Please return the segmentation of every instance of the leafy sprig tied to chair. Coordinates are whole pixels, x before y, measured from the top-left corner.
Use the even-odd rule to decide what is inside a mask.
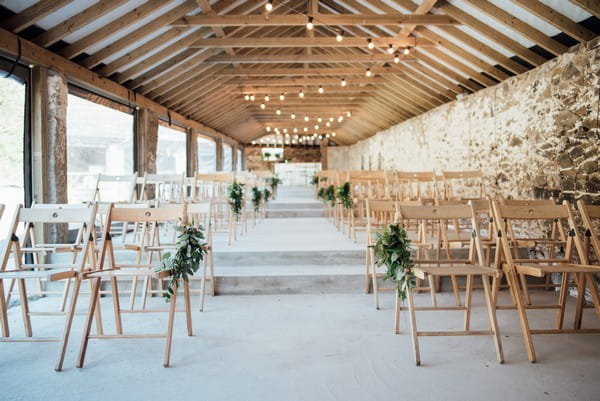
[[[190,276],[197,272],[207,252],[207,245],[202,227],[191,224],[186,224],[175,228],[179,233],[177,240],[175,253],[168,252],[164,253],[161,263],[157,270],[162,271],[166,270],[170,271],[170,281],[163,295],[168,303],[178,287],[178,280],[181,279],[188,283]]]
[[[269,184],[273,192],[277,190],[278,185],[282,183],[282,180],[276,175],[275,175],[269,178]]]
[[[335,205],[336,197],[336,191],[335,186],[331,185],[330,186],[319,189],[318,193],[318,197],[325,203],[329,203],[332,207]]]
[[[228,201],[234,216],[239,220],[242,210],[243,206],[244,190],[244,185],[234,180],[232,184],[228,188]]]
[[[353,207],[353,203],[350,192],[350,184],[349,182],[345,182],[345,183],[337,188],[337,198],[340,202],[343,208],[346,209],[350,209]]]
[[[252,201],[255,213],[256,212],[258,212],[263,201],[264,192],[261,190],[256,186],[252,188]]]
[[[376,233],[376,241],[373,247],[376,266],[386,266],[387,268],[384,278],[394,282],[400,299],[405,300],[409,290],[416,288],[416,278],[412,269],[414,265],[410,246],[411,242],[404,227],[397,224],[390,224],[382,231]]]
[[[264,188],[263,191],[263,200],[266,205],[270,200],[272,195],[271,191],[267,188]]]

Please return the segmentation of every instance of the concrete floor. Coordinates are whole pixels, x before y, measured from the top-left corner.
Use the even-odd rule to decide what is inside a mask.
[[[409,334],[392,334],[393,303],[391,294],[383,295],[383,310],[374,311],[371,295],[357,294],[332,294],[325,295],[222,296],[208,299],[206,311],[193,313],[195,336],[186,337],[183,315],[177,315],[171,368],[162,368],[163,339],[92,341],[89,347],[86,366],[81,370],[74,367],[79,345],[83,317],[76,317],[64,371],[56,374],[53,369],[57,346],[51,343],[26,344],[22,343],[0,344],[0,400],[179,400],[192,399],[244,401],[367,400],[600,400],[600,353],[598,335],[536,336],[535,343],[539,363],[531,364],[527,361],[515,311],[499,312],[506,364],[498,365],[490,337],[423,338],[421,342],[423,366],[414,367]],[[421,312],[418,316],[419,328],[460,328],[461,314],[456,312],[436,313]],[[125,315],[124,328],[132,333],[151,326],[160,332],[166,320],[164,314]],[[34,332],[47,336],[63,327],[55,318],[39,317],[34,320]],[[480,294],[475,293],[474,327],[484,328],[485,323]],[[36,310],[56,308],[56,298],[47,298],[31,303]],[[110,300],[106,297],[103,308],[106,332],[111,331]],[[531,319],[535,324],[544,316],[546,325],[553,323],[552,312],[536,311]],[[10,308],[10,319],[16,331],[21,331],[19,308]],[[150,306],[163,307],[163,300],[154,297]],[[597,327],[597,320],[588,309],[585,316]],[[427,303],[430,298],[424,294],[418,296],[418,302]],[[553,294],[541,293],[540,297],[545,298]],[[81,308],[88,300],[83,296]]]

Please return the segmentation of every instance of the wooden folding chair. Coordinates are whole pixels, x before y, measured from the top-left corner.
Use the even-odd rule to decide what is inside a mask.
[[[110,206],[104,233],[103,234],[104,242],[98,263],[101,270],[86,275],[85,278],[92,280],[92,293],[88,310],[77,366],[79,368],[83,367],[89,339],[140,338],[165,338],[166,342],[163,366],[169,367],[175,311],[179,312],[176,308],[177,291],[172,295],[168,312],[167,332],[163,334],[124,334],[121,316],[123,312],[132,313],[167,312],[162,309],[121,310],[120,303],[117,277],[140,277],[158,280],[166,279],[171,275],[169,271],[156,271],[154,263],[120,263],[116,261],[112,237],[108,231],[108,227],[115,222],[135,222],[150,226],[162,223],[175,221],[184,222],[186,218],[186,203],[181,204],[168,204],[153,208],[125,208],[115,205]],[[100,292],[102,280],[109,280],[111,285],[113,308],[116,325],[116,335],[90,335],[92,317],[98,307],[97,302]],[[188,337],[192,335],[192,329],[189,282],[182,281]],[[149,245],[146,250],[151,250],[154,245]]]
[[[599,238],[600,228],[600,205],[587,205],[581,200],[577,201],[577,208],[583,221],[584,235],[583,247],[584,249],[584,256],[582,258],[582,262],[586,264],[600,265],[600,242]],[[585,297],[580,297],[579,300],[576,311],[576,324],[577,328],[581,328],[582,313],[585,306]],[[590,297],[595,294],[590,292]]]
[[[29,341],[36,342],[47,341],[60,343],[58,359],[55,368],[58,372],[62,369],[73,317],[75,313],[82,276],[85,272],[97,269],[93,230],[97,204],[90,207],[67,209],[58,207],[54,208],[24,208],[20,205],[16,210],[10,227],[8,243],[4,251],[0,267],[0,322],[3,337],[0,341],[9,342],[13,341],[20,342]],[[66,312],[38,312],[30,311],[27,296],[26,279],[40,279],[52,282],[72,279],[74,283],[69,304]],[[18,227],[21,223],[25,228],[41,227],[46,224],[73,224],[83,229],[82,243],[77,239],[71,243],[44,243],[43,248],[47,260],[34,259],[30,264],[24,256],[28,254],[39,254],[41,248],[33,246],[29,243],[21,243],[18,234]],[[17,280],[25,333],[25,338],[10,337],[4,288],[4,280]],[[31,316],[65,315],[65,324],[61,338],[33,338]],[[74,248],[79,248],[76,258],[67,262],[60,260],[62,251],[70,252]],[[102,332],[99,315],[97,315],[98,332]],[[11,254],[13,263],[9,271],[8,267]]]
[[[597,288],[593,274],[600,273],[600,266],[574,263],[575,253],[584,264],[587,260],[584,250],[569,203],[565,201],[562,205],[509,206],[494,200],[493,207],[495,219],[499,226],[497,251],[495,261],[497,268],[502,268],[508,282],[514,306],[505,308],[516,309],[520,319],[521,327],[529,360],[534,363],[536,358],[532,335],[537,334],[593,333],[599,333],[600,329],[581,329],[577,312],[573,329],[564,329],[564,319],[569,287],[574,286],[578,289],[577,305],[582,305],[586,284],[590,291],[596,312],[600,319],[600,305]],[[556,273],[562,276],[559,291],[558,304],[525,304],[524,293],[527,284],[520,286],[517,278],[521,275],[541,278],[550,273]],[[524,258],[514,250],[514,243],[526,244],[531,247],[539,244],[560,246],[560,243],[548,236],[541,236],[538,231],[552,232],[555,223],[559,230],[567,233],[564,248],[564,256],[549,253],[547,257],[540,259]],[[531,329],[528,320],[527,309],[557,309],[556,329]],[[520,223],[518,235],[510,236],[511,228],[516,233],[515,223]],[[494,281],[494,294],[496,294],[499,280]],[[570,282],[572,276],[574,281]]]
[[[464,171],[442,171],[441,176],[443,180],[444,194],[443,192],[444,199],[481,199],[487,196],[483,180],[483,175],[481,170],[468,170]]]
[[[204,305],[206,289],[206,281],[209,280],[211,285],[210,290],[211,297],[215,295],[216,281],[215,283],[214,266],[213,246],[212,235],[212,214],[213,208],[212,201],[208,201],[191,203],[187,203],[187,220],[197,227],[201,227],[204,229],[207,253],[204,258],[200,294],[200,311],[204,311]]]
[[[397,222],[397,214],[395,201],[391,200],[376,200],[366,199],[366,254],[365,287],[365,293],[368,293],[372,286],[376,310],[379,309],[379,291],[393,291],[395,288],[387,287],[379,288],[378,279],[385,275],[377,272],[373,247],[375,243],[377,231],[383,230],[386,226]]]
[[[141,200],[145,201],[150,200],[157,200],[161,202],[180,203],[184,201],[186,193],[185,174],[153,174],[147,173],[142,177],[141,184]]]
[[[97,178],[93,196],[92,197],[91,202],[108,202],[106,201],[115,202],[134,202],[137,198],[137,181],[138,175],[135,173],[128,175],[109,175],[100,173]],[[108,199],[107,191],[107,186],[112,185],[116,185],[118,184],[122,184],[118,191],[120,196],[115,199]]]
[[[399,205],[397,210],[404,220],[414,220],[419,221],[430,220],[435,221],[442,231],[446,230],[448,222],[456,220],[471,220],[472,237],[469,248],[469,254],[467,259],[418,259],[414,260],[413,272],[418,279],[428,279],[434,297],[434,277],[464,276],[466,280],[465,298],[464,305],[450,306],[443,306],[417,307],[414,303],[414,289],[409,290],[407,295],[408,307],[401,306],[400,297],[396,297],[395,332],[399,334],[400,311],[408,310],[409,314],[414,355],[416,365],[421,365],[418,337],[427,336],[488,335],[492,336],[498,360],[502,364],[504,360],[501,341],[497,323],[495,306],[492,300],[489,278],[499,276],[498,271],[483,264],[483,256],[473,209],[468,205],[428,206],[403,206]],[[445,331],[422,331],[417,329],[416,311],[464,311],[464,319],[463,330]],[[488,330],[471,330],[471,324],[472,294],[473,280],[475,276],[480,276],[482,280],[489,324]]]

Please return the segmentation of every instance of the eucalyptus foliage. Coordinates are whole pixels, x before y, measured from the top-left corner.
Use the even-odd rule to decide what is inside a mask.
[[[164,271],[166,270],[170,272],[170,281],[163,295],[168,303],[178,287],[178,279],[188,282],[190,276],[197,272],[204,257],[207,251],[207,246],[202,227],[190,224],[186,224],[175,228],[179,233],[176,244],[176,250],[174,256],[169,252],[164,253],[161,263],[157,271]]]
[[[317,186],[319,182],[319,177],[316,175],[314,175],[311,179],[310,183],[312,184],[310,185]]]
[[[258,212],[260,208],[261,204],[263,200],[263,191],[258,188],[256,186],[252,188],[252,201],[255,213],[256,212]]]
[[[232,184],[228,188],[228,197],[231,208],[235,217],[238,219],[242,211],[243,205],[244,189],[244,185],[234,180]]]
[[[330,203],[331,206],[335,206],[336,194],[335,186],[331,185],[329,186],[320,188],[317,195],[324,203]]]
[[[272,191],[275,191],[278,186],[278,185],[282,183],[282,181],[276,174],[269,179],[269,184],[271,188]]]
[[[350,192],[350,184],[349,182],[345,182],[344,184],[337,188],[337,198],[345,209],[350,209],[353,207],[353,203]]]
[[[412,289],[416,287],[416,278],[412,270],[414,263],[411,255],[410,242],[405,229],[397,224],[391,224],[386,229],[381,232],[376,233],[376,242],[373,246],[376,266],[386,266],[387,270],[385,276],[385,280],[390,280],[394,282],[399,296],[401,300],[405,300],[407,296],[408,290]]]
[[[264,188],[263,191],[263,199],[265,204],[269,202],[271,198],[272,194],[271,192],[268,188]]]

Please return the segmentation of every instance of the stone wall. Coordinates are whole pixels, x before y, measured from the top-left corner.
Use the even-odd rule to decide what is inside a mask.
[[[511,196],[517,198],[546,198],[553,195],[562,198],[585,198],[600,204],[600,172],[599,168],[600,134],[598,128],[600,64],[600,37],[592,41],[578,45],[565,54],[527,73],[507,80],[500,84],[444,105],[392,127],[354,145],[343,147],[330,147],[328,151],[329,169],[394,169],[410,171],[421,170],[453,170],[480,169],[484,172],[487,191],[492,195]]]
[[[284,158],[290,163],[313,162],[317,163],[321,161],[321,151],[319,147],[307,146],[300,146],[294,147],[290,146],[286,146],[284,150]],[[267,162],[263,161],[261,153],[261,146],[247,146],[245,149],[246,169],[251,171],[260,170],[272,170],[273,166],[273,162]]]

